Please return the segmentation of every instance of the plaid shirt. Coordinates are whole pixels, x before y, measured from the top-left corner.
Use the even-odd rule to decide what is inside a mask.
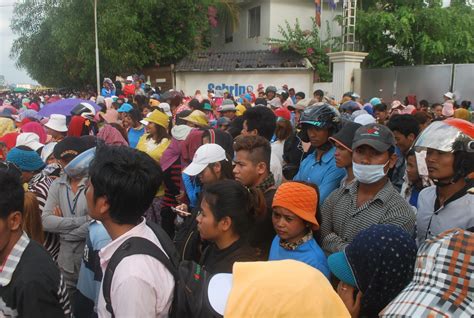
[[[474,294],[474,279],[472,272],[474,265],[474,233],[459,229],[452,229],[424,242],[420,247],[418,251],[414,277],[412,281],[378,316],[383,317],[474,317],[474,308],[472,301]]]
[[[402,198],[398,192],[389,181],[384,186],[372,199],[357,207],[357,195],[359,184],[360,183],[356,181],[338,189],[331,193],[324,203],[321,210],[321,227],[322,247],[325,252],[329,254],[343,250],[359,232],[375,224],[393,224],[401,227],[411,234],[414,234],[415,220],[415,213],[409,204]]]

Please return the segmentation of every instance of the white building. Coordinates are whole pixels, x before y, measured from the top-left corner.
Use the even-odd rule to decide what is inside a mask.
[[[312,18],[314,18],[316,13],[314,0],[239,0],[240,6],[239,26],[233,31],[230,21],[226,24],[220,24],[212,32],[211,46],[213,50],[226,51],[240,51],[265,50],[269,48],[267,44],[268,38],[282,38],[279,30],[279,26],[285,26],[285,21],[289,22],[290,26],[294,27],[298,18],[300,26],[304,30],[312,30]],[[328,30],[327,25],[329,22],[330,33],[334,36],[340,36],[342,31],[341,26],[333,19],[342,14],[342,6],[343,0],[322,0],[321,21],[320,37],[324,40],[328,37]],[[336,10],[331,8],[330,3],[336,3]]]
[[[192,94],[197,90],[201,91],[227,89],[234,95],[241,95],[249,86],[255,89],[260,84],[281,87],[285,84],[311,96],[314,89],[314,71],[312,66],[308,61],[297,54],[290,52],[271,52],[267,43],[269,38],[280,38],[279,25],[284,27],[287,20],[293,29],[298,18],[301,30],[311,30],[313,26],[313,19],[316,14],[315,0],[236,0],[240,6],[239,26],[233,31],[230,23],[221,23],[212,31],[211,48],[208,52],[197,52],[188,56],[178,63],[175,69],[175,86],[188,94]],[[322,0],[320,36],[324,41],[330,32],[332,36],[341,36],[342,27],[333,19],[342,13],[342,0]],[[330,4],[336,3],[336,9],[331,9]],[[318,88],[324,88],[318,83]],[[331,30],[328,32],[328,23]]]

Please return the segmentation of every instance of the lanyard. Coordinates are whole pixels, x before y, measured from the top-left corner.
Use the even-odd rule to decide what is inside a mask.
[[[77,204],[79,195],[80,195],[83,189],[84,188],[79,189],[76,195],[73,200],[73,206],[71,206],[70,198],[69,193],[69,189],[70,188],[66,187],[67,193],[67,199],[69,208],[72,215],[75,215],[75,211]]]

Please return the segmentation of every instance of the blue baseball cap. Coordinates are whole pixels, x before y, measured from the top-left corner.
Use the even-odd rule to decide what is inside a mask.
[[[123,112],[127,113],[131,111],[133,108],[133,106],[127,103],[123,103],[125,104],[122,104],[120,108],[117,110],[119,113],[123,113]]]
[[[343,282],[352,286],[357,287],[356,281],[351,267],[344,252],[338,252],[333,254],[328,257],[328,266],[331,271],[337,278]]]

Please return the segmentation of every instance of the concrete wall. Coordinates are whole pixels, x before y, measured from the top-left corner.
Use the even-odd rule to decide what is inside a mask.
[[[255,92],[258,84],[263,84],[264,86],[273,85],[278,88],[286,84],[290,88],[294,87],[296,91],[302,91],[312,96],[313,88],[313,77],[312,70],[266,70],[261,71],[249,71],[227,72],[176,72],[176,88],[183,91],[188,95],[192,95],[196,90],[200,90],[205,93],[208,89],[220,90],[221,89],[228,89],[234,95],[239,95],[245,93],[247,87],[251,85]]]
[[[217,28],[212,31],[211,47],[215,50],[224,51],[243,51],[268,49],[269,47],[265,44],[269,38],[281,38],[278,28],[279,25],[284,26],[286,19],[293,28],[297,17],[303,30],[308,30],[312,28],[312,19],[315,15],[315,6],[313,0],[253,0],[249,1],[244,1],[241,5],[239,28],[234,31],[232,43],[225,43],[225,26],[222,22]],[[325,1],[322,8],[321,38],[326,39],[328,35],[328,31],[325,23],[329,20],[332,36],[337,36],[341,34],[342,28],[335,22],[333,22],[334,17],[342,13],[342,2],[338,3],[338,8],[334,11],[329,8],[327,2]],[[254,38],[248,38],[248,10],[261,5],[261,28],[260,37]]]

